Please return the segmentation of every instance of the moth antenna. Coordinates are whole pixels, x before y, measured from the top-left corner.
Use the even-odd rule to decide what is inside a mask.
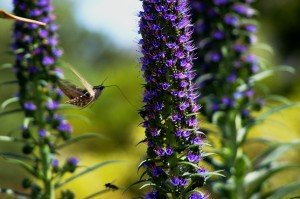
[[[102,82],[100,85],[103,85],[108,78],[108,75]],[[106,85],[105,87],[107,87]]]
[[[116,87],[119,91],[123,97],[133,108],[137,109],[137,107],[133,105],[123,92],[119,86],[115,85],[107,85],[109,86],[104,86],[105,88],[110,87]]]

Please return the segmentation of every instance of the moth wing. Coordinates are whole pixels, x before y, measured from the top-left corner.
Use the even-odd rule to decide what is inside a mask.
[[[83,85],[90,94],[92,96],[96,95],[95,94],[94,89],[93,91],[93,86],[88,83],[80,74],[77,70],[75,70],[72,66],[68,64],[68,66],[77,77],[79,78]]]
[[[72,84],[71,83],[64,80],[60,80],[58,85],[62,92],[70,99],[76,98],[80,96],[83,96],[85,94],[86,90],[79,88],[76,86]]]
[[[34,20],[21,17],[14,15],[3,10],[0,10],[0,18],[8,19],[12,19],[18,21],[20,21],[28,23],[32,23],[44,26],[47,24],[39,21]]]

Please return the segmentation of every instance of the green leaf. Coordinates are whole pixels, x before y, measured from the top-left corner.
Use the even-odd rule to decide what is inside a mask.
[[[1,152],[0,155],[0,157],[5,158],[3,159],[7,158],[11,158],[21,160],[34,161],[34,159],[28,156],[20,154],[9,152]]]
[[[186,161],[181,161],[177,163],[179,164],[178,165],[182,164],[191,166],[197,169],[200,167],[196,164]]]
[[[212,78],[214,76],[211,74],[204,74],[206,75],[201,75],[196,81],[196,83],[197,85],[201,83],[202,82],[203,82]]]
[[[292,183],[285,185],[284,185],[274,190],[269,192],[264,195],[263,195],[261,199],[281,199],[288,195],[289,194],[294,193],[292,192],[299,191],[300,189],[300,181]],[[294,197],[289,198],[291,199],[295,198],[300,198],[296,196]]]
[[[16,138],[8,136],[0,136],[0,142],[23,142],[23,140]]]
[[[252,46],[252,47],[256,49],[263,50],[269,52],[270,54],[274,54],[274,52],[271,46],[265,43],[257,43]]]
[[[9,63],[5,63],[7,64],[2,64],[0,68],[0,70],[9,69],[13,67],[13,64]]]
[[[19,165],[20,166],[29,173],[38,178],[40,178],[41,175],[37,172],[37,170],[32,167],[32,166],[25,162],[21,160],[14,158],[2,156],[4,160],[10,163]]]
[[[95,170],[104,166],[112,163],[118,162],[120,161],[112,160],[111,161],[107,161],[98,163],[92,166],[87,168],[80,172],[68,178],[64,181],[56,184],[55,187],[58,188],[82,176]]]
[[[152,183],[147,183],[143,185],[139,188],[140,190],[150,186],[154,186],[155,188],[156,184]]]
[[[218,124],[221,118],[222,119],[224,116],[225,118],[225,114],[226,113],[220,111],[216,112],[213,114],[212,121],[213,124]]]
[[[300,103],[293,103],[291,104],[284,105],[273,107],[275,108],[272,108],[258,116],[255,121],[257,123],[264,121],[266,118],[274,114],[287,109],[294,107],[300,107]]]
[[[248,88],[246,87],[249,87],[249,84],[252,85],[256,82],[260,81],[264,79],[273,75],[278,72],[286,72],[295,73],[295,69],[294,68],[289,66],[284,65],[282,66],[278,66],[268,70],[263,71],[254,75],[250,77],[249,83],[245,84],[243,84],[237,88],[237,90],[242,91]]]
[[[129,185],[124,191],[125,193],[127,191],[132,187],[136,185],[144,182],[148,182],[149,180],[150,179],[146,179],[142,180],[139,180]]]
[[[0,117],[15,113],[22,112],[22,109],[13,109],[15,110],[5,111],[7,112],[2,112],[0,113]]]
[[[284,110],[294,107],[300,107],[300,103],[293,103],[291,104],[286,104],[272,108],[256,117],[254,121],[248,124],[244,127],[238,130],[238,134],[237,139],[238,144],[240,145],[245,141],[251,127],[252,127],[263,122],[269,117],[274,114],[278,113]]]
[[[21,192],[8,188],[0,188],[0,193],[3,193],[10,196],[14,196],[14,198],[27,199],[31,198],[30,197],[30,195],[26,193]]]
[[[265,101],[269,101],[280,102],[280,103],[288,105],[288,104],[292,104],[292,102],[288,99],[282,96],[278,95],[269,95],[264,98]]]
[[[247,191],[248,198],[252,195],[260,190],[265,181],[269,179],[271,177],[279,172],[283,171],[287,169],[295,168],[299,168],[300,166],[300,165],[283,164],[279,164],[273,163],[271,167],[262,169],[256,171],[250,172],[246,175],[244,182],[244,186],[246,187]]]
[[[60,149],[70,145],[86,139],[97,138],[102,139],[106,139],[106,140],[108,139],[104,136],[97,133],[86,133],[75,137],[73,137],[57,147],[57,149]]]
[[[64,116],[68,119],[74,119],[72,118],[78,119],[83,121],[87,124],[91,124],[91,122],[89,118],[83,115],[79,114],[64,114]]]
[[[19,98],[17,97],[14,97],[10,98],[4,101],[1,105],[1,109],[4,110],[8,105],[12,103],[20,101],[19,100]]]
[[[103,189],[105,190],[101,190],[86,197],[83,199],[91,199],[95,197],[103,194],[109,191],[109,189]]]
[[[16,80],[10,80],[12,81],[7,81],[0,83],[0,86],[3,86],[11,84],[16,84],[19,82]]]
[[[296,146],[300,146],[300,140],[296,140],[289,143],[276,143],[267,148],[265,151],[253,159],[252,163],[257,167],[262,167],[267,166],[278,159],[278,158],[284,154],[290,149],[295,147]]]
[[[28,128],[29,126],[30,122],[34,121],[34,118],[28,117],[26,117],[23,122],[23,124],[24,128]]]

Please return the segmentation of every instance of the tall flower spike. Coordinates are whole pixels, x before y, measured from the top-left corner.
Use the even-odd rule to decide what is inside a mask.
[[[226,177],[222,178],[216,178],[210,181],[209,187],[221,198],[243,198],[248,188],[240,185],[245,183],[245,176],[250,172],[251,168],[248,163],[249,158],[243,151],[243,144],[247,136],[247,132],[254,118],[250,115],[251,111],[260,109],[262,105],[262,100],[255,98],[255,94],[253,84],[250,77],[260,70],[258,61],[254,55],[249,50],[251,46],[256,40],[256,26],[252,19],[255,13],[251,6],[252,0],[189,0],[191,4],[193,22],[195,25],[193,36],[197,46],[196,55],[197,59],[194,60],[194,69],[197,75],[195,79],[200,92],[199,103],[203,105],[203,114],[207,120],[218,127],[221,146],[219,151],[226,152],[219,154],[222,161],[217,161],[207,158],[209,164],[215,169],[221,170]],[[248,165],[241,169],[240,165]]]
[[[243,118],[250,118],[249,111],[255,109],[259,109],[261,105],[261,100],[254,99],[254,92],[250,81],[250,77],[259,71],[259,65],[255,56],[249,52],[249,48],[256,40],[255,34],[257,30],[256,24],[251,20],[255,13],[251,6],[252,0],[235,1],[223,0],[189,0],[191,4],[192,10],[193,22],[195,26],[193,37],[197,45],[196,58],[194,65],[197,75],[197,85],[201,91],[200,102],[204,109],[203,113],[207,116],[208,120],[212,120],[213,114],[218,111],[230,111],[233,107],[238,108]]]
[[[204,142],[204,136],[199,131],[196,115],[199,110],[199,107],[196,102],[197,94],[191,79],[195,78],[192,69],[193,52],[194,48],[191,39],[192,29],[188,12],[187,1],[183,0],[143,0],[143,11],[140,12],[140,31],[142,38],[140,41],[143,57],[141,59],[143,74],[146,81],[143,101],[144,105],[140,113],[144,120],[142,125],[146,128],[147,158],[143,164],[153,186],[152,191],[147,194],[145,198],[183,198],[195,198],[196,193],[195,189],[204,185],[205,177],[200,173],[198,173],[198,163],[203,159],[203,153],[201,149]]]
[[[56,31],[58,26],[52,23],[55,18],[52,12],[53,8],[51,4],[51,0],[14,0],[14,14],[18,16],[33,19],[48,24],[45,26],[40,26],[36,24],[26,23],[18,21],[15,24],[13,35],[14,40],[12,46],[16,57],[14,67],[15,74],[19,83],[19,102],[24,111],[26,120],[31,122],[22,128],[22,134],[25,144],[22,152],[36,160],[32,166],[35,170],[37,178],[33,181],[42,181],[36,184],[32,181],[25,178],[24,182],[31,182],[22,185],[25,188],[31,188],[31,198],[41,198],[50,199],[54,198],[54,186],[53,181],[57,175],[59,176],[70,170],[60,168],[58,164],[52,164],[58,161],[54,158],[56,153],[56,145],[63,142],[70,137],[72,129],[69,123],[61,116],[55,113],[59,105],[61,94],[57,86],[58,80],[62,75],[57,73],[56,60],[61,56],[62,52],[57,46],[58,42]],[[72,171],[76,169],[77,162],[72,167]],[[57,172],[61,173],[59,175],[55,174]]]

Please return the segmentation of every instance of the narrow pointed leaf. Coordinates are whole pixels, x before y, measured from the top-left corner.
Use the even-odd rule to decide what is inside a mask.
[[[251,172],[248,173],[245,178],[244,182],[244,186],[247,187],[247,193],[248,197],[257,192],[262,188],[263,183],[274,175],[287,169],[297,168],[298,170],[300,167],[300,165],[280,164],[276,164],[274,163],[271,168],[266,168]]]
[[[281,199],[288,195],[300,190],[300,181],[289,184],[285,185],[284,185],[272,191],[265,194],[261,199]],[[292,195],[290,199],[296,198],[300,198],[300,196],[299,195],[295,195],[293,198]]]
[[[60,149],[70,145],[86,139],[96,138],[100,139],[104,139],[108,140],[104,136],[97,133],[86,133],[75,137],[73,137],[70,139],[66,141],[61,145],[60,145],[56,148]]]
[[[10,163],[19,165],[20,166],[29,173],[36,177],[39,177],[39,175],[33,167],[27,163],[21,160],[13,158],[4,157],[2,156],[4,160]]]
[[[12,114],[17,113],[22,111],[22,109],[13,109],[15,110],[5,111],[7,112],[2,112],[0,113],[0,117]]]
[[[298,146],[299,148],[300,144],[300,140],[296,140],[289,143],[278,143],[274,144],[269,147],[262,153],[253,160],[253,165],[257,166],[255,167],[260,167],[267,166],[278,159],[279,158],[283,155],[286,154],[286,150],[287,151]]]
[[[13,67],[14,66],[10,63],[6,63],[6,64],[1,65],[0,70],[9,69]]]
[[[127,191],[132,187],[136,185],[144,182],[148,182],[150,180],[148,179],[143,179],[145,180],[140,180],[129,185],[124,191],[125,193]]]
[[[20,101],[19,100],[19,98],[17,97],[14,97],[10,98],[4,101],[1,105],[1,109],[4,110],[8,105],[12,103]]]
[[[55,185],[56,188],[58,188],[76,179],[80,177],[97,169],[109,164],[118,162],[120,161],[113,160],[111,161],[109,161],[101,162],[85,169],[82,171],[76,174],[75,174],[69,178],[66,179],[66,180]]]
[[[103,194],[109,191],[109,189],[106,189],[99,191],[88,196],[83,199],[90,199],[95,198],[95,197]]]

